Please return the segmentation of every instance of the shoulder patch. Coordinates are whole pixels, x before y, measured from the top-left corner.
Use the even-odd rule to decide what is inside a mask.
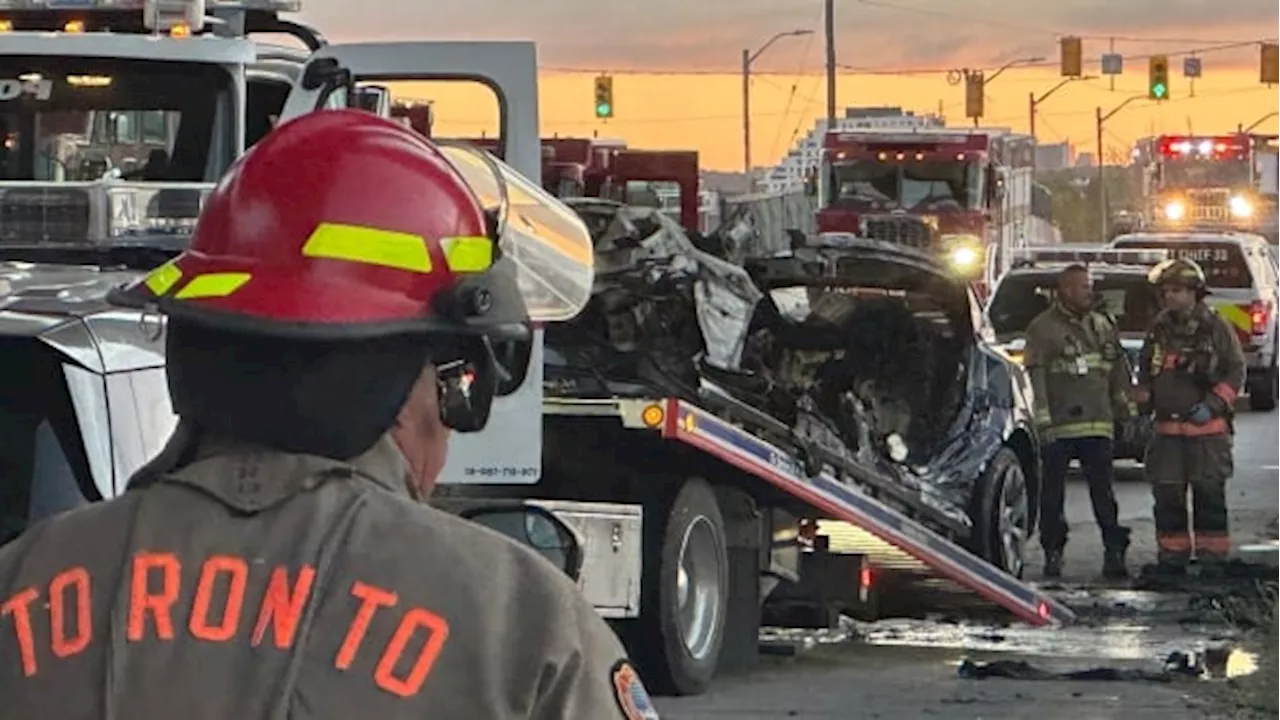
[[[657,712],[637,672],[632,664],[624,659],[615,663],[610,672],[610,678],[615,698],[625,720],[660,720]]]

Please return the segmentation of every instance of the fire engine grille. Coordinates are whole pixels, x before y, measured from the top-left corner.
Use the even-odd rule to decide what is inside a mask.
[[[0,191],[0,245],[27,245],[77,243],[88,241],[90,231],[90,199],[87,191],[77,188],[11,188]]]
[[[1229,191],[1224,189],[1216,189],[1212,190],[1192,190],[1187,193],[1187,216],[1189,220],[1205,222],[1220,222],[1229,220]]]
[[[918,218],[909,216],[881,216],[865,218],[862,223],[862,234],[872,239],[924,250],[930,249],[934,245],[935,239],[931,227]]]

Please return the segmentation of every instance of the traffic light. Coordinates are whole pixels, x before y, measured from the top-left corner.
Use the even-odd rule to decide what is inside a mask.
[[[1169,98],[1169,84],[1168,57],[1164,55],[1156,55],[1149,58],[1149,73],[1148,98],[1155,100],[1165,100]]]
[[[602,119],[612,118],[614,113],[612,76],[602,75],[596,77],[594,85],[595,113],[596,117]]]
[[[1082,41],[1080,37],[1069,36],[1061,38],[1060,45],[1060,53],[1061,77],[1082,77]]]
[[[984,115],[985,104],[984,100],[985,82],[984,74],[979,71],[967,71],[965,75],[965,116],[976,120]]]
[[[1260,81],[1265,84],[1270,85],[1280,84],[1280,46],[1275,43],[1263,43],[1261,47],[1260,74]]]

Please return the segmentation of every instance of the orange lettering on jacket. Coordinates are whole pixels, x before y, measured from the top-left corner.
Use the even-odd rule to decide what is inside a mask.
[[[382,651],[373,673],[375,684],[383,690],[404,698],[412,697],[421,690],[448,637],[449,625],[444,618],[423,608],[415,607],[405,612],[392,636]],[[351,589],[351,595],[361,601],[351,621],[347,633],[335,659],[335,668],[345,671],[351,667],[379,608],[393,608],[398,602],[397,594],[356,580]],[[409,645],[421,629],[426,631],[422,644],[407,674],[398,677],[397,670],[405,656]]]
[[[262,566],[233,555],[213,555],[198,563],[182,561],[174,552],[138,551],[130,558],[125,636],[129,642],[158,641],[244,642],[251,647],[263,646],[269,632],[277,650],[291,649],[316,582],[316,568],[305,564],[295,571],[276,565],[265,578],[256,575]],[[449,636],[449,623],[441,616],[422,607],[407,607],[386,623],[373,624],[381,611],[394,609],[401,601],[396,592],[356,580],[349,589],[356,607],[334,661],[335,668],[346,672],[357,661],[367,638],[385,646],[362,662],[371,668],[373,684],[389,693],[406,698],[420,693]],[[46,658],[67,659],[84,652],[94,641],[92,577],[88,569],[75,565],[52,576],[44,593],[36,586],[23,588],[0,602],[0,620],[12,623],[11,631],[0,626],[0,639],[12,632],[24,676],[36,676]],[[44,625],[33,623],[33,614],[43,607],[48,611],[48,637],[42,637]],[[256,618],[245,638],[245,615]],[[178,629],[185,625],[187,632],[178,637]],[[262,593],[249,591],[251,584]]]
[[[50,630],[49,649],[55,658],[68,658],[80,653],[88,646],[92,637],[91,584],[89,573],[83,567],[72,567],[54,576],[47,587],[47,601],[40,603],[48,609]],[[32,622],[32,607],[41,596],[34,586],[19,591],[0,604],[0,618],[12,618],[13,628],[24,676],[31,677],[39,672],[36,648],[36,639]]]

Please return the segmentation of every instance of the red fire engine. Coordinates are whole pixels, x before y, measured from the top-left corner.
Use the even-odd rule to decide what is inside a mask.
[[[1257,230],[1269,214],[1258,191],[1258,152],[1267,142],[1268,137],[1242,134],[1216,136],[1157,136],[1139,144],[1139,156],[1144,162],[1144,192],[1147,204],[1146,213],[1150,228],[1156,230]]]
[[[848,232],[945,253],[957,272],[972,278],[980,295],[1009,267],[1013,247],[1055,242],[1056,232],[1048,222],[1047,201],[1033,203],[1033,174],[1034,138],[998,129],[923,128],[911,131],[862,130],[829,132],[825,137],[822,169],[819,175],[819,208],[816,219],[818,232]]]

